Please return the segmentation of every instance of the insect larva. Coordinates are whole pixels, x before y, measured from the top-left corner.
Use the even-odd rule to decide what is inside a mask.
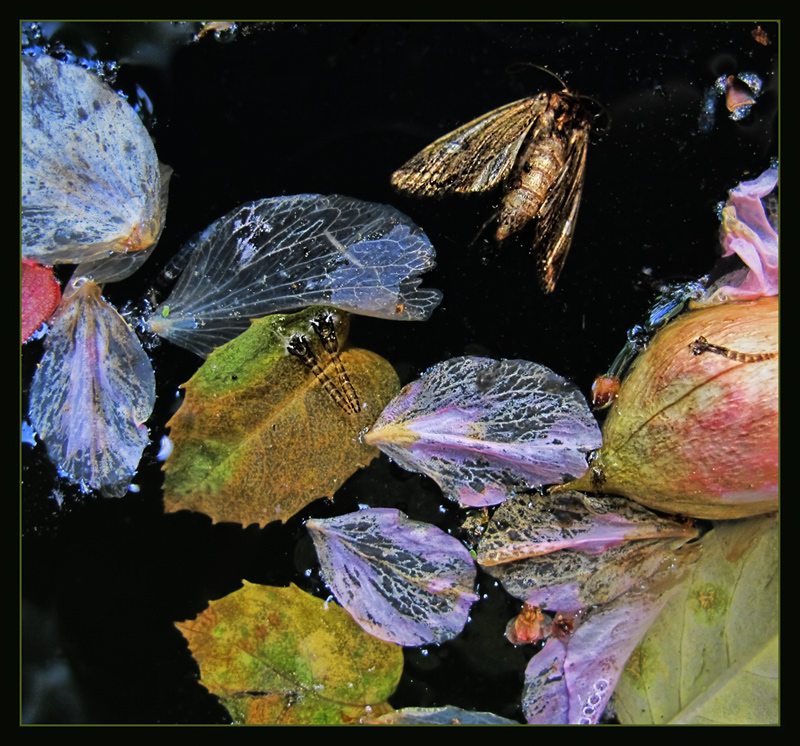
[[[323,388],[339,407],[349,414],[353,413],[352,406],[337,388],[333,380],[327,375],[309,346],[308,339],[301,335],[295,335],[289,341],[286,348],[289,353],[300,359],[319,381]]]
[[[331,358],[334,364],[342,391],[346,400],[350,407],[350,413],[357,413],[360,407],[357,394],[346,372],[338,351],[338,341],[332,317],[329,313],[311,321],[312,327],[321,341],[324,348]]]
[[[710,352],[721,355],[727,358],[738,362],[745,363],[761,362],[776,358],[779,352],[759,353],[745,353],[732,350],[726,347],[709,343],[705,337],[701,336],[689,346],[693,355],[699,355],[705,352]]]

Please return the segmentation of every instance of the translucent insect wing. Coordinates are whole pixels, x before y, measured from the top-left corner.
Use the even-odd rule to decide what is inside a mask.
[[[334,195],[327,196],[308,194],[262,200],[243,205],[212,224],[191,242],[195,248],[173,292],[147,321],[152,331],[203,356],[238,335],[248,327],[250,319],[321,303],[361,314],[393,319],[424,320],[442,299],[439,290],[419,288],[421,274],[434,267],[434,250],[424,233],[395,208]]]
[[[119,496],[127,490],[150,436],[144,422],[150,417],[155,401],[155,379],[151,365],[135,334],[116,311],[100,296],[100,287],[80,277],[68,289],[52,325],[47,349],[32,382],[30,415],[32,424],[47,447],[49,455],[72,480],[84,483],[110,496]]]
[[[43,55],[35,58],[23,56],[21,65],[22,143],[22,234],[23,256],[44,264],[85,262],[107,257],[111,254],[141,251],[155,243],[163,225],[161,171],[151,139],[133,110],[124,100],[94,75],[83,69]]]

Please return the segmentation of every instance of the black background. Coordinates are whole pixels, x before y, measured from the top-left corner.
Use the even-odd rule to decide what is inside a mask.
[[[434,363],[462,354],[533,360],[575,381],[587,395],[594,376],[605,370],[649,305],[655,281],[695,278],[710,271],[718,254],[716,206],[740,180],[756,178],[778,154],[778,24],[760,23],[773,43],[764,47],[750,35],[756,23],[254,23],[225,44],[210,35],[188,44],[197,24],[44,24],[49,50],[120,62],[116,85],[134,101],[148,95],[154,112],[146,118],[161,160],[174,169],[165,231],[151,260],[129,280],[105,287],[103,295],[120,309],[131,308],[148,292],[163,265],[189,237],[240,203],[287,193],[334,193],[397,206],[424,228],[437,249],[437,267],[423,282],[444,292],[444,301],[428,323],[403,323],[353,317],[350,344],[378,352],[395,366],[404,385]],[[136,482],[142,489],[117,500],[84,494],[57,475],[42,446],[22,445],[22,719],[27,722],[160,723],[225,723],[226,711],[198,682],[199,672],[173,622],[196,616],[209,602],[238,588],[241,580],[278,585],[293,583],[326,598],[304,519],[347,512],[362,504],[403,509],[413,518],[453,529],[464,517],[429,479],[402,471],[383,456],[350,480],[333,500],[320,500],[282,526],[214,525],[202,514],[163,514],[158,444],[179,401],[176,390],[200,364],[196,357],[168,344],[145,339],[157,376],[158,400],[150,424],[153,445],[146,450]],[[516,63],[542,64],[604,107],[587,102],[598,113],[574,244],[555,293],[543,297],[536,282],[531,247],[513,238],[497,248],[486,235],[468,247],[496,205],[496,195],[425,202],[399,197],[388,186],[391,172],[435,138],[496,107],[559,85],[536,67],[509,72]],[[460,638],[439,648],[407,649],[404,678],[391,702],[395,707],[453,705],[518,718],[524,668],[535,648],[514,648],[503,636],[505,624],[520,606],[479,572],[481,598]],[[747,119],[733,123],[720,99],[711,131],[700,131],[705,93],[718,76],[740,72],[759,74],[765,90]],[[27,412],[27,391],[44,343],[34,340],[22,349],[22,414]]]

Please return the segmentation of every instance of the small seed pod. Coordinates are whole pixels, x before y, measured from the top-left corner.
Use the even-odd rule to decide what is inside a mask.
[[[591,392],[591,399],[592,409],[596,411],[604,409],[610,406],[616,398],[618,394],[620,386],[620,380],[617,376],[609,375],[602,375],[596,377],[592,385]]]

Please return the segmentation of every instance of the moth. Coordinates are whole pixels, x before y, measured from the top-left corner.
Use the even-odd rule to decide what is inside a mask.
[[[503,197],[497,214],[496,241],[501,242],[535,220],[534,244],[538,255],[538,277],[544,293],[553,292],[571,244],[584,182],[587,152],[593,117],[582,105],[581,98],[574,94],[557,78],[564,87],[560,92],[544,93],[508,104],[481,116],[433,142],[394,173],[391,184],[399,191],[416,196],[436,197],[448,194],[481,193],[502,184]]]

